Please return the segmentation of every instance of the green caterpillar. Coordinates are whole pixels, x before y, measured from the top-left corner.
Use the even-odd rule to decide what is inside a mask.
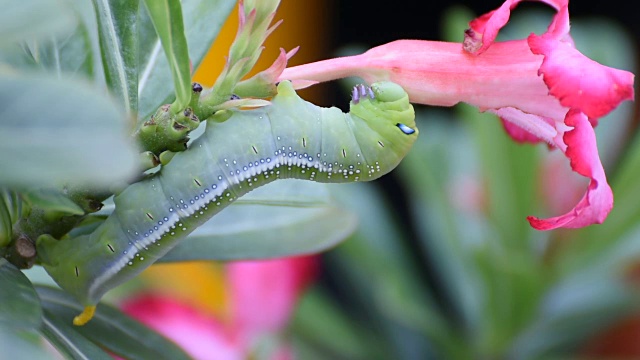
[[[373,180],[391,171],[409,151],[418,136],[413,108],[406,93],[400,86],[390,82],[380,82],[369,87],[355,86],[349,114],[335,108],[322,108],[301,99],[293,89],[290,82],[284,81],[279,84],[271,105],[253,110],[227,110],[218,112],[208,120],[204,134],[193,142],[189,149],[178,154],[153,177],[129,186],[114,199],[116,206],[114,212],[91,234],[58,241],[45,235],[38,239],[38,252],[46,270],[61,287],[76,297],[85,307],[85,311],[74,320],[75,325],[82,325],[92,318],[96,305],[104,293],[135,276],[165,254],[192,231],[242,195],[257,187],[278,179],[292,178],[326,182],[348,182]]]

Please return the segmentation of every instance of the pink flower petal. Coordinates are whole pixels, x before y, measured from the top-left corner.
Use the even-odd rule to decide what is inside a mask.
[[[568,228],[578,228],[597,223],[602,223],[610,211],[613,205],[613,194],[607,182],[605,173],[599,158],[594,130],[584,114],[573,109],[568,112],[564,122],[569,126],[574,126],[573,130],[565,132],[563,139],[566,146],[565,154],[570,160],[571,166],[574,171],[590,179],[589,185],[586,193],[574,208],[566,214],[556,217],[545,219],[540,219],[532,216],[528,217],[531,226],[539,230],[549,230],[561,227]]]
[[[238,331],[246,336],[249,341],[263,332],[273,332],[282,330],[289,318],[301,293],[316,275],[317,267],[317,259],[313,257],[298,257],[271,260],[255,261],[245,261],[228,264],[227,273],[230,289],[230,302],[233,307],[232,311],[234,322],[238,327]]]
[[[282,48],[280,48],[280,53],[278,57],[271,66],[267,69],[257,74],[256,76],[261,76],[266,82],[271,83],[275,83],[286,67],[288,60],[298,52],[299,46],[287,52]]]
[[[528,39],[532,53],[545,56],[539,71],[543,78],[545,83],[549,89],[549,93],[560,100],[563,106],[580,110],[591,119],[596,119],[605,115],[625,100],[632,100],[634,96],[633,84],[634,75],[629,72],[604,66],[588,58],[566,43],[553,40],[544,36],[532,35]]]
[[[481,54],[494,43],[496,37],[501,28],[505,26],[509,20],[511,11],[523,0],[506,0],[499,8],[483,15],[473,20],[469,23],[470,31],[465,33],[465,50],[476,55]],[[548,30],[552,31],[556,34],[561,35],[567,34],[569,29],[568,26],[568,12],[565,14],[555,16]],[[557,10],[568,6],[568,0],[537,0],[551,6]],[[566,16],[566,21],[563,17]],[[562,18],[557,19],[558,16]],[[564,34],[560,33],[564,31]]]
[[[143,295],[125,301],[121,306],[123,311],[172,340],[181,347],[195,359],[204,360],[208,359],[227,360],[240,360],[245,358],[244,350],[229,336],[225,328],[214,319],[196,311],[188,305],[171,298],[155,295]]]
[[[515,141],[521,143],[529,143],[534,144],[538,143],[543,140],[520,127],[502,118],[500,118],[502,124],[505,130],[510,137]]]
[[[549,144],[553,145],[557,132],[553,125],[553,120],[540,116],[524,112],[518,109],[511,107],[486,110],[489,112],[498,115],[503,122],[508,133],[516,140],[522,142],[537,142],[542,139]]]

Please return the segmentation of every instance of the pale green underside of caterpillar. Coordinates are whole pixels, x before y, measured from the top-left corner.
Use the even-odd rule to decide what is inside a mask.
[[[154,176],[129,186],[114,199],[116,206],[114,212],[91,234],[59,241],[46,236],[39,239],[38,250],[46,270],[59,285],[87,307],[85,313],[74,321],[79,325],[89,320],[97,303],[107,291],[132,278],[164,255],[191,232],[238,198],[253,189],[277,179],[292,178],[326,182],[348,182],[373,180],[391,171],[409,151],[418,136],[413,109],[406,93],[400,86],[390,82],[375,83],[370,87],[355,86],[349,114],[335,108],[322,108],[301,99],[287,81],[278,84],[278,93],[272,100],[272,104],[255,110],[229,110],[218,112],[208,120],[204,134],[193,142],[189,149],[178,154]]]

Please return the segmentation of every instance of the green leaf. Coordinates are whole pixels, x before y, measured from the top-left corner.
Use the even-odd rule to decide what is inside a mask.
[[[331,353],[331,358],[346,359],[371,358],[375,355],[375,347],[371,346],[375,340],[367,330],[349,319],[349,315],[344,311],[326,294],[322,290],[311,289],[301,300],[296,309],[295,315],[292,320],[292,332],[296,338],[308,342],[326,356]]]
[[[8,205],[4,197],[0,196],[0,248],[4,247],[10,243],[12,235],[12,225],[13,223],[11,214],[10,214]]]
[[[464,321],[465,325],[472,328],[481,322],[481,313],[477,299],[481,296],[482,285],[479,281],[477,270],[473,268],[471,250],[484,238],[486,219],[463,215],[455,208],[451,191],[444,190],[454,188],[460,179],[478,177],[478,171],[473,166],[475,158],[467,159],[464,155],[473,157],[474,153],[468,134],[450,118],[452,114],[438,111],[429,111],[428,114],[418,114],[418,126],[422,133],[429,134],[428,138],[422,135],[397,169],[403,183],[411,195],[413,221],[416,225],[420,243],[427,261],[441,280],[444,288],[444,294],[439,294],[450,301],[450,307]],[[451,139],[455,139],[455,148],[451,146]]]
[[[83,215],[84,211],[81,207],[59,192],[54,190],[40,189],[24,193],[24,197],[31,204],[43,209],[43,210],[56,212],[66,216],[69,215]]]
[[[609,273],[587,270],[564,278],[546,294],[541,306],[537,311],[538,315],[520,335],[511,343],[510,355],[505,358],[532,359],[546,359],[555,354],[568,353],[580,344],[584,344],[585,340],[608,327],[613,323],[636,311],[638,307],[637,297],[630,288],[619,279]]]
[[[33,40],[70,30],[75,22],[72,11],[59,1],[43,0],[28,0],[22,1],[4,0],[0,0],[0,6],[1,10],[0,15],[0,47],[10,43],[14,43]]]
[[[48,360],[60,358],[60,354],[58,354],[36,330],[17,330],[12,327],[7,327],[0,325],[0,346],[2,359],[18,359],[41,360]]]
[[[175,344],[138,322],[134,320],[115,308],[105,304],[99,304],[94,318],[84,326],[73,328],[77,333],[115,354],[128,359],[189,359],[188,355]],[[37,290],[45,310],[55,315],[65,324],[71,324],[73,317],[81,312],[82,308],[71,296],[60,290],[48,287],[38,286]]]
[[[333,246],[347,238],[354,231],[357,220],[354,215],[331,202],[329,194],[323,184],[299,180],[281,180],[257,189],[241,198],[199,228],[160,261],[178,261],[202,259],[229,260],[261,258],[272,258],[319,252]]]
[[[144,0],[148,12],[161,42],[170,67],[174,85],[176,98],[171,108],[174,114],[186,108],[190,102],[191,92],[190,60],[184,28],[182,13],[182,7],[179,0]]]
[[[28,208],[28,204],[23,204],[23,200],[20,193],[14,190],[4,189],[0,189],[0,203],[3,203],[6,209],[4,216],[8,216],[8,221],[4,224],[9,226],[11,231],[11,226],[23,216],[23,212]],[[4,210],[0,209],[0,211],[1,212]]]
[[[23,69],[33,67],[34,63],[40,67],[61,77],[76,76],[91,79],[95,77],[94,70],[99,57],[98,53],[97,32],[93,7],[88,1],[70,3],[69,8],[73,10],[76,25],[74,30],[66,33],[48,36],[41,39],[28,42],[22,52],[29,59],[23,59],[21,64],[14,60],[11,64],[17,68]]]
[[[45,309],[42,327],[42,334],[62,353],[72,359],[92,360],[97,359],[112,360],[111,356],[89,340],[69,325],[58,319],[56,315],[46,310]]]
[[[42,311],[39,299],[29,279],[19,270],[5,259],[0,257],[0,326],[7,326],[16,329],[31,329],[39,327],[42,319]]]
[[[31,186],[50,186],[63,182],[81,184],[90,182],[95,186],[107,185],[128,178],[136,169],[137,150],[125,134],[127,118],[110,99],[83,82],[39,75],[5,75],[0,78],[0,103],[2,107],[0,124],[0,183],[18,187]]]
[[[105,76],[111,92],[116,96],[125,108],[135,113],[138,107],[138,95],[137,91],[138,75],[138,44],[137,19],[139,1],[103,0],[93,0],[97,15],[100,38],[100,45]]]
[[[547,288],[545,280],[549,274],[543,266],[529,255],[520,253],[516,251],[496,250],[494,246],[488,245],[476,252],[474,267],[481,277],[483,298],[475,300],[483,305],[480,309],[481,315],[481,322],[475,330],[477,341],[476,347],[478,352],[489,358],[502,354],[514,340],[516,334],[537,318],[536,310]]]
[[[432,347],[441,355],[437,358],[465,358],[464,354],[466,350],[459,342],[458,335],[442,315],[442,311],[435,302],[420,276],[420,268],[416,266],[416,254],[410,252],[401,241],[406,235],[403,230],[407,225],[408,219],[400,219],[397,225],[389,204],[385,202],[373,189],[373,184],[342,184],[333,188],[333,194],[349,209],[357,213],[361,222],[357,232],[333,252],[326,254],[332,271],[338,268],[344,292],[352,299],[357,302],[353,311],[366,312],[365,318],[378,318],[375,325],[386,331],[388,335],[395,334],[400,328],[410,339],[420,334],[422,344],[412,344],[419,347]],[[404,351],[401,344],[396,344],[396,351]],[[398,359],[403,356],[387,356]]]
[[[502,241],[501,246],[519,249],[525,253],[529,253],[534,232],[525,218],[536,210],[536,204],[538,180],[537,172],[538,168],[538,159],[536,147],[526,144],[519,144],[515,142],[506,134],[497,117],[491,114],[482,114],[475,108],[468,106],[459,106],[461,111],[470,129],[470,133],[475,135],[476,146],[482,170],[482,179],[487,190],[486,197],[490,199],[488,213],[489,220]]]
[[[165,57],[160,56],[161,45],[154,32],[146,12],[141,11],[140,18],[140,34],[141,38],[140,45],[141,53],[140,57],[139,110],[139,118],[148,119],[157,109],[160,105],[168,103],[172,100],[173,89],[171,83],[169,65]],[[182,0],[185,33],[188,43],[189,57],[192,62],[194,69],[197,69],[211,45],[216,38],[221,28],[236,2],[235,0]]]

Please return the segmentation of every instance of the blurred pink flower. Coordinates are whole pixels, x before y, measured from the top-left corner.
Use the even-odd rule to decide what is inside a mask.
[[[285,69],[279,79],[315,81],[321,82],[349,76],[358,76],[369,82],[391,80],[403,86],[413,102],[430,105],[449,106],[464,102],[500,116],[508,133],[517,141],[535,142],[544,141],[563,152],[568,159],[574,171],[590,180],[586,193],[573,209],[563,215],[546,219],[528,216],[531,226],[542,231],[563,227],[576,228],[604,221],[613,206],[613,197],[598,154],[593,126],[597,125],[598,119],[617,107],[621,101],[634,99],[633,87],[634,75],[628,72],[604,66],[588,58],[576,50],[569,33],[568,0],[537,0],[552,6],[557,12],[545,33],[541,35],[532,34],[526,39],[501,42],[494,42],[499,30],[509,21],[510,11],[522,0],[506,0],[501,7],[470,22],[463,44],[432,41],[410,40],[399,40],[373,48],[361,55],[326,60]]]
[[[284,329],[294,309],[297,301],[306,287],[315,279],[317,271],[317,260],[314,256],[258,261],[230,262],[226,267],[226,285],[231,307],[228,319],[222,320],[206,315],[187,304],[166,296],[150,294],[141,294],[125,301],[121,306],[124,312],[144,323],[175,342],[196,359],[232,360],[249,358],[264,337],[277,337]],[[270,355],[269,359],[286,360],[293,359],[293,353],[287,345],[279,343],[277,347]]]

